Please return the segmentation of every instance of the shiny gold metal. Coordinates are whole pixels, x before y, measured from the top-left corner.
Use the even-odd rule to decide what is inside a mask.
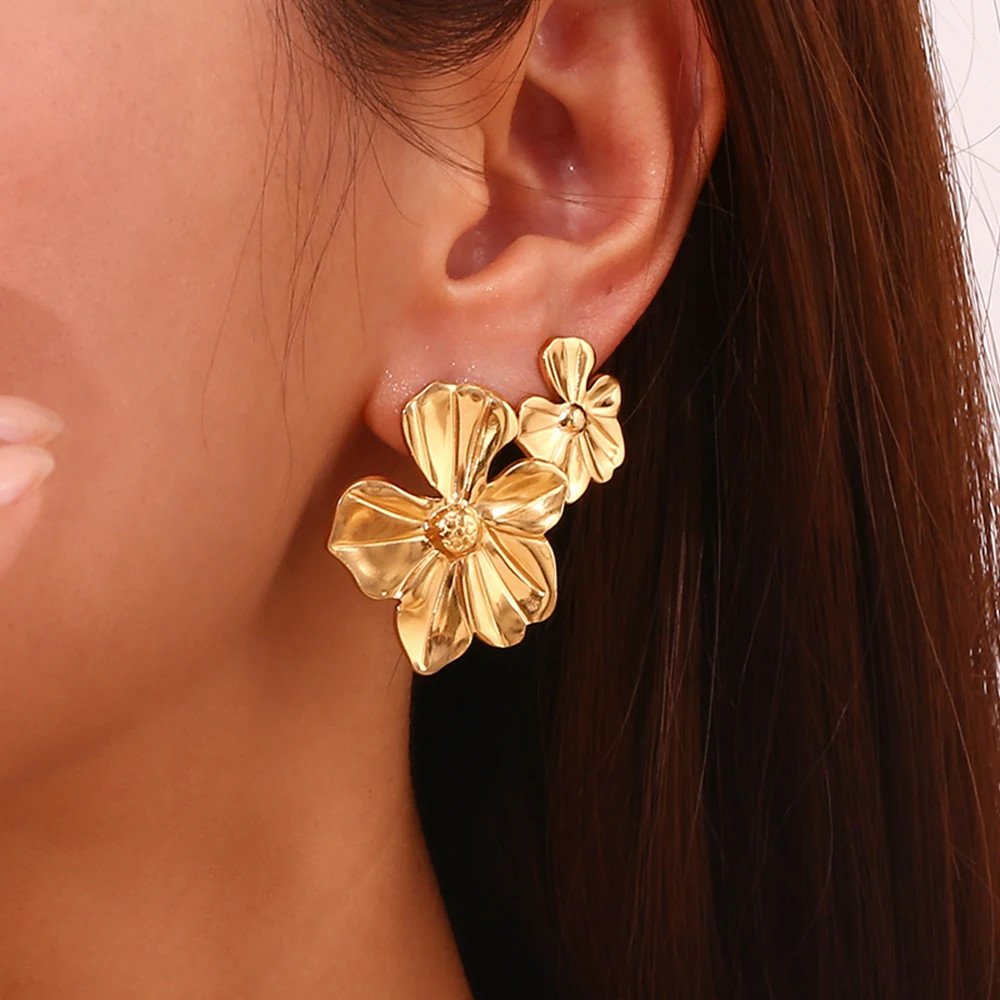
[[[601,374],[588,386],[596,358],[590,345],[576,337],[551,340],[541,354],[542,371],[560,402],[531,396],[521,404],[519,415],[496,394],[473,384],[432,383],[407,403],[402,414],[404,436],[412,456],[438,496],[415,496],[380,477],[354,482],[339,499],[327,549],[347,566],[364,594],[372,598],[397,600],[396,622],[399,639],[415,671],[431,675],[463,654],[475,635],[492,646],[509,647],[523,640],[527,626],[547,619],[555,607],[557,592],[555,559],[545,533],[558,522],[566,504],[579,498],[592,481],[606,482],[624,460],[624,444],[618,418],[622,396],[618,381]],[[514,439],[528,457],[513,464],[490,481],[490,467],[500,450]]]
[[[557,466],[565,473],[569,486],[567,502],[572,503],[581,497],[592,481],[607,482],[624,460],[625,446],[618,418],[621,402],[620,383],[610,375],[599,375],[588,388],[588,383],[595,364],[595,355],[592,346],[582,339],[569,337],[551,340],[542,353],[541,364],[543,376],[561,401],[555,403],[541,397],[530,397],[521,404],[517,443],[526,454]]]
[[[534,458],[520,460],[489,481],[489,468],[500,449],[516,437],[519,421],[509,404],[480,386],[434,382],[407,403],[403,411],[404,436],[412,456],[438,496],[415,496],[379,477],[352,484],[339,500],[327,549],[348,567],[363,592],[371,598],[398,600],[396,619],[399,638],[416,672],[430,675],[463,654],[475,635],[492,646],[508,647],[522,641],[528,624],[540,622],[552,613],[556,600],[556,568],[553,552],[544,535],[561,517],[569,488],[565,474],[552,463]]]

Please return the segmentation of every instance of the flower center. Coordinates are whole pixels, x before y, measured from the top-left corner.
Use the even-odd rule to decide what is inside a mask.
[[[586,427],[588,420],[586,412],[583,407],[576,403],[570,403],[563,409],[560,421],[560,426],[565,430],[574,434],[578,434]]]
[[[428,520],[426,531],[427,537],[438,550],[451,557],[465,556],[478,545],[481,531],[480,517],[473,507],[465,501],[456,501],[439,508]]]

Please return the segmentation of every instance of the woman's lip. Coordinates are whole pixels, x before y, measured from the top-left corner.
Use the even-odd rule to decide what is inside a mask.
[[[51,440],[63,431],[64,423],[61,417],[53,411],[41,405],[20,397],[8,396],[0,396],[0,441],[17,444],[27,443],[41,444]]]

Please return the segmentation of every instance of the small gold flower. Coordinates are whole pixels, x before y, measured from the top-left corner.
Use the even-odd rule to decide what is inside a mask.
[[[339,501],[327,548],[348,567],[364,594],[376,599],[397,599],[397,631],[415,670],[430,675],[463,654],[474,635],[490,645],[506,647],[521,642],[528,624],[542,621],[552,613],[556,598],[555,557],[544,535],[561,517],[567,493],[566,477],[555,465],[535,459],[520,460],[489,482],[489,466],[501,448],[515,437],[518,420],[508,403],[479,386],[433,383],[411,400],[403,410],[404,435],[413,458],[440,497],[415,496],[383,479],[371,478],[352,484]]]
[[[521,404],[518,444],[528,455],[554,464],[566,474],[569,486],[567,502],[573,502],[583,495],[591,481],[607,482],[624,460],[625,448],[618,416],[621,403],[621,391],[619,381],[608,375],[599,375],[588,389],[588,381],[595,364],[595,354],[590,344],[580,338],[556,338],[548,344],[542,354],[542,371],[548,383],[562,400],[555,403],[541,397],[530,397]]]

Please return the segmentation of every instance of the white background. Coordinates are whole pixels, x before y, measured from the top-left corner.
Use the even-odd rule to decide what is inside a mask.
[[[955,151],[955,170],[962,183],[964,211],[974,270],[980,294],[982,319],[989,336],[995,366],[1000,338],[1000,0],[928,0],[941,65]]]

